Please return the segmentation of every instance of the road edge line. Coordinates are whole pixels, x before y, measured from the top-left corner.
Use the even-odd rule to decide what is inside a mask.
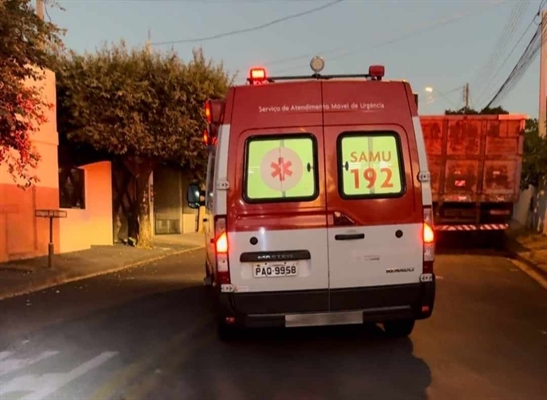
[[[48,282],[36,286],[30,289],[26,289],[4,294],[0,294],[0,301],[31,294],[65,284],[79,281],[89,279],[103,275],[106,275],[141,266],[147,264],[162,260],[168,257],[184,254],[204,248],[204,245],[197,246],[160,255],[155,257],[116,267],[105,270],[98,271],[83,275],[71,277],[62,274]]]
[[[541,272],[539,267],[532,261],[515,252],[511,252],[513,258],[509,258],[512,263],[529,276],[542,286],[547,291],[547,278],[543,276]]]

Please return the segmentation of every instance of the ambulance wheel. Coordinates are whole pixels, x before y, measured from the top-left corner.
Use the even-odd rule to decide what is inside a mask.
[[[213,275],[209,272],[208,267],[206,262],[205,265],[205,272],[204,285],[209,288],[213,286]]]
[[[409,336],[412,332],[415,324],[415,320],[397,320],[393,321],[387,321],[383,323],[385,333],[390,337],[402,337]]]
[[[223,321],[219,320],[217,324],[217,334],[220,340],[224,342],[230,342],[236,339],[237,333],[237,329],[234,327],[227,324]]]

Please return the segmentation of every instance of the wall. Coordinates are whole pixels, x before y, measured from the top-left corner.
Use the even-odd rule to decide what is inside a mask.
[[[111,181],[112,171],[111,162],[104,161],[80,167],[84,170],[85,182],[85,209],[65,209],[67,212],[67,218],[60,221],[60,248],[61,252],[67,252],[87,249],[94,245],[113,245],[112,196],[112,186]]]
[[[164,234],[180,234],[182,231],[181,210],[182,202],[181,179],[181,175],[179,171],[165,166],[160,166],[153,171],[153,191],[154,195],[153,200],[154,219],[153,234],[157,235]]]
[[[36,209],[57,209],[59,205],[57,155],[58,137],[56,119],[56,99],[55,76],[53,72],[47,70],[45,79],[37,83],[29,81],[26,85],[39,85],[42,89],[46,101],[55,105],[52,109],[46,111],[48,121],[40,127],[39,131],[34,134],[31,139],[41,157],[39,164],[35,173],[41,181],[35,186],[25,190],[18,188],[8,173],[5,165],[0,165],[0,262],[16,259],[32,257],[47,254],[47,244],[49,240],[49,223],[47,219],[35,219],[34,214]],[[59,250],[59,221],[55,221],[53,242],[57,253]]]
[[[529,187],[527,190],[521,191],[519,200],[515,205],[513,211],[513,219],[517,221],[520,225],[527,227],[541,233],[547,234],[547,186],[546,186],[536,192],[535,188]]]
[[[196,230],[196,223],[197,211],[188,207],[186,196],[187,188],[190,182],[189,177],[178,170],[166,167],[159,167],[154,170],[153,177],[153,235],[167,234],[194,233]]]

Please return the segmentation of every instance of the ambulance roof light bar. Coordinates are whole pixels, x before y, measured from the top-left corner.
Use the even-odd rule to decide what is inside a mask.
[[[381,81],[385,74],[385,67],[382,65],[370,65],[368,74],[349,74],[327,75],[321,75],[320,73],[324,68],[325,62],[321,56],[314,56],[310,62],[310,66],[314,73],[312,76],[287,76],[271,77],[267,75],[265,68],[259,67],[254,67],[249,70],[249,77],[247,78],[247,82],[252,85],[259,85],[268,83],[272,83],[276,81],[297,80],[302,80],[317,79],[326,80],[339,78],[343,79],[352,78],[365,78],[371,80]]]

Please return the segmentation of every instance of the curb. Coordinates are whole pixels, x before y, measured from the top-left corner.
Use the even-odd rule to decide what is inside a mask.
[[[184,254],[204,248],[204,245],[201,245],[176,251],[128,264],[83,275],[75,276],[71,277],[69,273],[61,274],[58,276],[52,278],[44,283],[36,285],[29,289],[24,289],[16,291],[10,293],[0,294],[0,301],[45,290],[65,284],[97,277],[102,275],[106,275],[141,266],[147,264],[162,260],[168,257]]]
[[[547,274],[534,262],[513,249],[510,241],[507,247],[507,249],[511,255],[510,260],[512,263],[528,275],[538,283],[545,289],[547,290]],[[514,241],[516,239],[512,238],[510,239]]]
[[[523,257],[518,255],[513,259],[511,259],[511,262],[529,276],[542,286],[547,291],[547,279],[537,270],[539,270],[535,265],[535,264]]]

